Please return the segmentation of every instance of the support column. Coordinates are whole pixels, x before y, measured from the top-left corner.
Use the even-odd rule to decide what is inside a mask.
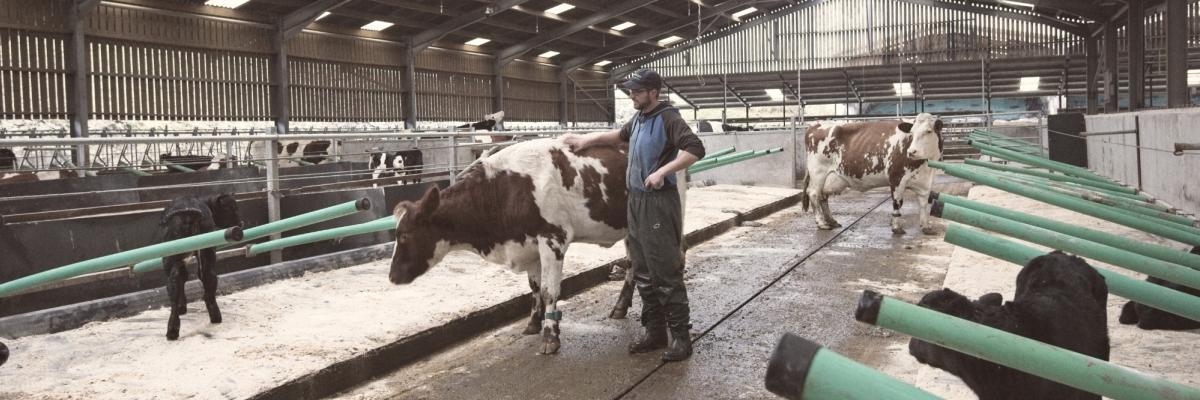
[[[568,115],[569,111],[568,98],[569,100],[569,86],[568,82],[569,78],[566,71],[562,70],[558,75],[559,81],[559,102],[558,106],[559,114],[559,123],[562,128],[567,128],[569,121]]]
[[[1189,92],[1187,84],[1187,37],[1188,33],[1187,24],[1187,13],[1186,0],[1166,0],[1167,47],[1167,99],[1169,108],[1186,107],[1190,105]]]
[[[504,65],[499,63],[495,63],[494,66],[492,102],[492,111],[493,113],[504,109],[504,88],[505,86],[503,70],[504,72]],[[513,114],[510,112],[506,112],[506,117]],[[499,127],[503,127],[503,122],[501,122]]]
[[[415,64],[416,55],[413,47],[413,43],[410,41],[405,51],[405,73],[403,83],[404,98],[402,104],[402,110],[406,128],[412,130],[417,130],[416,99]]]
[[[271,83],[270,101],[271,105],[271,112],[274,119],[277,134],[287,134],[289,130],[290,109],[289,80],[286,45],[286,39],[284,33],[277,29],[273,36],[273,52],[269,69],[269,79]]]
[[[1086,102],[1087,114],[1091,115],[1098,113],[1098,89],[1096,79],[1098,64],[1098,43],[1094,36],[1085,36],[1086,65],[1086,72],[1085,76],[1086,86]]]
[[[1117,34],[1117,24],[1112,21],[1107,21],[1104,27],[1104,61],[1105,71],[1104,75],[1105,113],[1115,113],[1119,111],[1119,76]]]
[[[1144,7],[1143,0],[1127,0],[1128,5],[1127,38],[1127,42],[1129,78],[1129,110],[1136,110],[1145,108],[1145,96],[1144,92],[1145,82],[1144,68],[1145,64],[1144,21]]]
[[[85,34],[87,28],[86,23],[88,14],[98,5],[98,0],[86,0],[82,1],[73,1],[68,11],[68,22],[71,34],[66,43],[66,66],[68,77],[66,90],[68,94],[67,103],[71,138],[88,137],[88,123],[90,115],[90,91],[87,43]],[[84,145],[78,145],[72,152],[73,163],[80,167],[90,167],[88,147]],[[83,170],[79,170],[79,176],[83,177]]]

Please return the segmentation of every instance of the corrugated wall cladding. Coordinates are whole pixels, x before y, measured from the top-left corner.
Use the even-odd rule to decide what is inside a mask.
[[[404,67],[384,67],[291,58],[289,62],[291,119],[301,121],[367,121],[371,120],[396,121],[403,119],[402,104]]]
[[[122,3],[101,3],[92,11],[86,25],[92,119],[270,120],[268,65],[272,51],[273,26],[263,23],[191,14]],[[361,120],[403,120],[405,49],[403,43],[306,30],[288,44],[291,118],[298,121]],[[68,77],[66,67],[68,0],[0,0],[0,115],[4,118],[66,118]],[[486,55],[431,48],[418,54],[416,86],[418,120],[475,120],[492,111],[493,58]],[[517,60],[504,70],[507,119],[523,121],[559,121],[558,67]],[[576,93],[569,95],[568,120],[607,121],[605,109]],[[584,80],[603,80],[608,74],[583,72]],[[601,102],[608,101],[601,87],[594,92]]]
[[[262,55],[150,45],[139,45],[118,41],[93,41],[89,43],[89,60],[91,71],[91,114],[93,118],[108,119],[266,119],[270,117],[268,98],[269,82],[267,73],[268,57]]]
[[[428,120],[476,121],[484,115],[492,113],[492,76],[451,73],[417,69],[416,82],[417,97],[416,112],[420,119]]]
[[[208,17],[198,17],[138,7],[105,3],[98,6],[88,19],[88,35],[114,39],[218,50],[263,53],[272,52],[271,44],[272,30],[270,26]]]
[[[517,121],[557,121],[559,117],[558,103],[560,96],[558,82],[542,82],[511,78],[504,78],[504,96],[505,118]]]
[[[558,76],[560,69],[556,67],[533,62],[529,62],[522,60],[516,60],[506,66],[503,73],[506,78],[510,78],[530,81],[553,82],[558,82]]]
[[[66,102],[66,83],[67,75],[64,60],[65,35],[53,33],[37,33],[14,29],[0,29],[0,118],[29,118],[34,119],[65,118],[67,114]]]
[[[443,71],[449,71],[468,74],[493,75],[493,58],[483,55],[455,52],[440,49],[432,48],[424,51],[416,57],[416,67],[420,69]]]
[[[63,0],[2,0],[0,4],[0,28],[22,28],[42,31],[61,32],[66,32],[67,14],[69,9],[67,7],[68,2]]]
[[[714,39],[697,47],[648,64],[669,76],[780,71],[784,70],[837,68],[864,65],[883,65],[897,63],[935,62],[1042,56],[1082,55],[1081,39],[1067,32],[1038,23],[889,0],[836,0],[813,5],[737,33]]]
[[[404,66],[405,50],[404,45],[400,43],[366,39],[357,39],[340,35],[315,32],[302,32],[288,44],[288,55],[292,56],[318,60],[387,66]]]

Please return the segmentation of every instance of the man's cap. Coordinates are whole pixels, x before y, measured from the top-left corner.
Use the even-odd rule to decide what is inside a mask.
[[[654,69],[639,69],[628,76],[627,80],[623,84],[624,87],[631,90],[647,89],[661,89],[662,85],[662,80],[659,74]]]

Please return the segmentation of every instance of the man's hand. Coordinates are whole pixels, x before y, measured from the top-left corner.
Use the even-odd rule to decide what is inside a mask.
[[[644,182],[644,187],[652,189],[657,189],[661,188],[664,184],[664,177],[659,171],[655,171],[657,172],[652,173],[646,178]]]
[[[572,151],[579,151],[588,146],[588,140],[584,135],[574,134],[569,133],[562,135],[563,141]]]

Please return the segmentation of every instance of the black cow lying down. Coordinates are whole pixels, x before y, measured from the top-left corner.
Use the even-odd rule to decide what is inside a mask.
[[[1080,258],[1056,251],[1031,260],[1018,274],[1014,299],[1004,304],[1001,294],[989,293],[973,301],[947,288],[926,294],[918,305],[1103,360],[1108,360],[1110,351],[1105,308],[1108,289],[1102,276]],[[1099,396],[913,338],[909,344],[909,353],[922,363],[947,371],[961,378],[981,400],[1022,399],[1101,399]]]
[[[174,199],[165,209],[161,217],[159,237],[162,242],[188,237],[230,227],[243,226],[234,197],[228,194],[201,196],[186,196]],[[162,258],[167,280],[166,286],[171,309],[166,336],[168,340],[175,340],[179,337],[180,321],[179,316],[187,313],[186,305],[185,284],[188,278],[185,260],[190,254],[178,254]],[[207,248],[195,252],[199,266],[197,274],[202,283],[204,291],[203,296],[211,323],[221,323],[222,319],[220,311],[215,301],[218,279],[215,271],[217,258],[215,248]]]
[[[1131,301],[1125,304],[1119,317],[1119,323],[1128,325],[1135,324],[1141,329],[1150,330],[1188,330],[1200,328],[1200,322]],[[1200,296],[1200,290],[1181,285],[1154,277],[1148,277],[1146,281],[1195,296]],[[1200,246],[1196,246],[1191,249],[1190,253],[1200,255]]]

